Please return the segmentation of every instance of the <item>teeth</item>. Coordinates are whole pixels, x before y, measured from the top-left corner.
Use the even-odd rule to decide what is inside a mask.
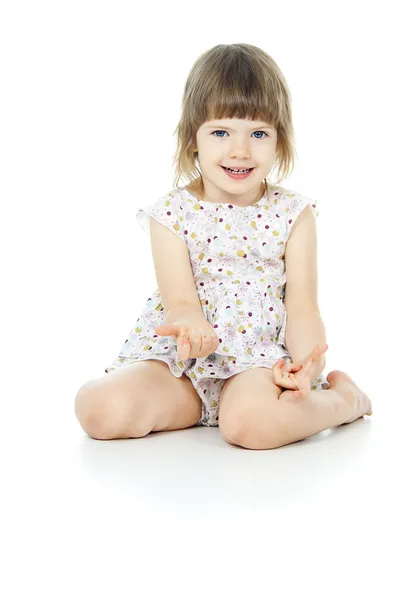
[[[236,170],[228,168],[226,169],[230,171],[230,172],[237,173],[245,173],[250,171],[250,169],[240,170]]]

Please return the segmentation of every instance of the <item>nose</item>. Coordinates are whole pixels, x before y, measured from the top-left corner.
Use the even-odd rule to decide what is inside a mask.
[[[245,159],[250,157],[249,139],[245,140],[238,140],[232,142],[232,147],[229,154],[230,158],[234,158]]]

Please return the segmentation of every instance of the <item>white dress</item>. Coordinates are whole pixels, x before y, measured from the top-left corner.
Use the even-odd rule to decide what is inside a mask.
[[[219,403],[220,392],[225,380],[233,375],[254,367],[272,367],[282,356],[286,363],[293,362],[285,345],[286,309],[284,301],[286,277],[284,256],[287,242],[296,219],[303,209],[310,203],[316,218],[319,213],[316,201],[279,186],[270,186],[258,203],[246,207],[197,200],[186,188],[175,188],[154,203],[138,210],[137,218],[140,225],[149,235],[149,216],[153,217],[177,235],[187,244],[195,283],[205,317],[214,327],[220,343],[216,351],[207,357],[180,361],[177,355],[176,338],[156,335],[155,328],[164,323],[164,309],[159,290],[153,291],[114,361],[104,370],[108,373],[125,364],[151,359],[166,362],[175,378],[185,374],[191,381],[202,401],[202,415],[199,425],[218,426]],[[328,389],[328,381],[322,374],[312,382],[311,388],[315,390]]]

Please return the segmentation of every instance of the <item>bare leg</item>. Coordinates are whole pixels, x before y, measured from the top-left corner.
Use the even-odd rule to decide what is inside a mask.
[[[283,433],[280,437],[280,444],[273,446],[276,447],[298,441],[332,427],[351,422],[363,416],[372,414],[372,406],[369,398],[355,383],[347,374],[341,371],[333,371],[326,377],[330,385],[330,389],[319,391],[312,391],[303,399],[294,399],[280,395],[278,401],[282,403],[281,407],[285,414]]]

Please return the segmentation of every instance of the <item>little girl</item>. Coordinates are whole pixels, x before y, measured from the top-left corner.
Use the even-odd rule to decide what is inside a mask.
[[[295,166],[290,92],[278,65],[263,50],[248,44],[218,45],[199,56],[186,81],[178,132],[175,187],[152,204],[137,210],[138,223],[149,234],[158,287],[150,296],[115,360],[105,370],[107,374],[80,387],[75,404],[76,415],[85,431],[94,438],[142,437],[152,431],[179,429],[196,425],[219,426],[226,440],[250,448],[276,447],[371,413],[371,402],[346,374],[335,370],[326,379],[322,374],[327,343],[317,304],[315,219],[319,213],[316,201],[278,185]],[[273,185],[266,176],[277,165],[281,178]],[[184,187],[177,187],[182,175],[190,182]],[[284,428],[277,425],[285,421],[292,426]]]

